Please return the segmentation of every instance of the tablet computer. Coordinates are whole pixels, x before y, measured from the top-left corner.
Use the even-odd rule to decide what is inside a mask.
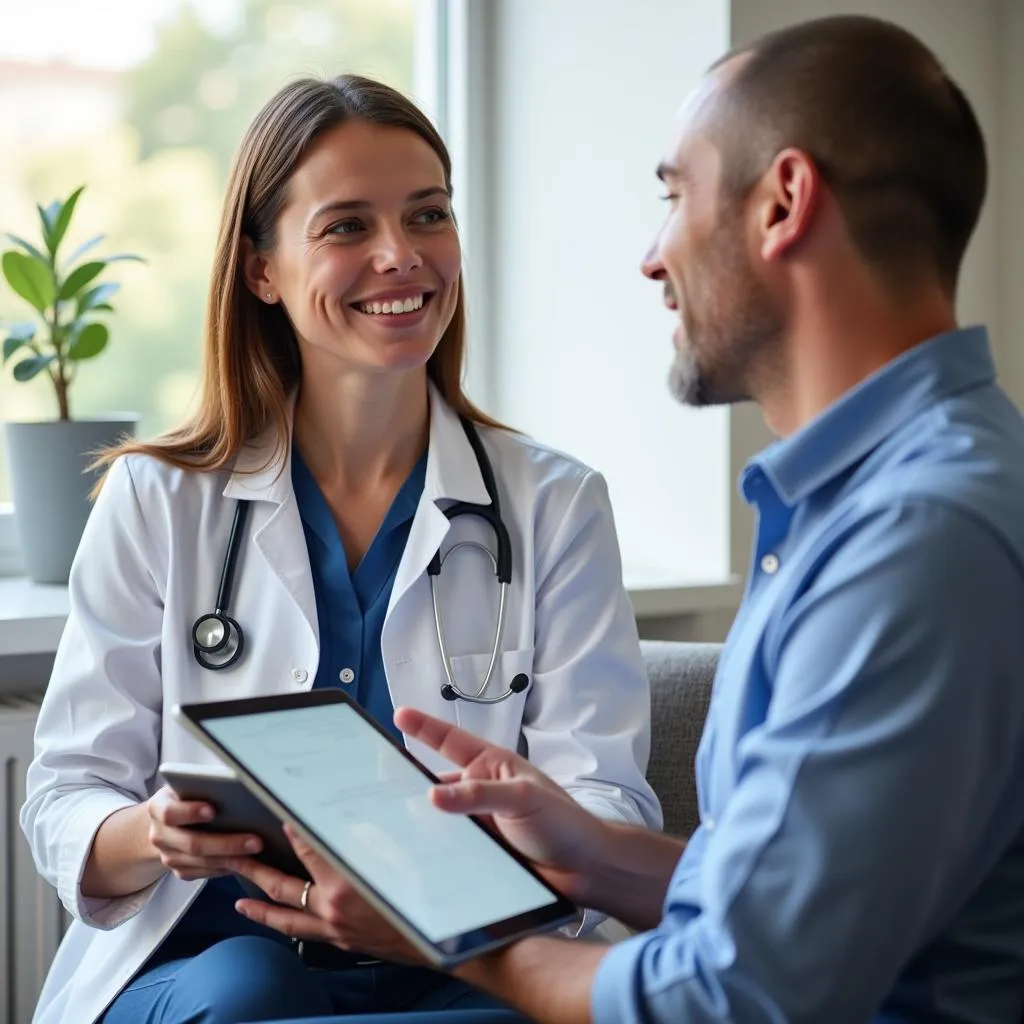
[[[576,906],[555,890],[518,853],[475,818],[439,811],[428,798],[436,777],[401,746],[340,689],[325,689],[302,693],[180,706],[174,710],[182,724],[233,766],[252,793],[281,819],[295,824],[297,831],[411,942],[434,965],[446,968],[534,932],[552,929],[576,919]]]

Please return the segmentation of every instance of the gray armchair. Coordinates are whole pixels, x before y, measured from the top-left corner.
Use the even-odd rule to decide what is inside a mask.
[[[645,641],[641,643],[651,689],[652,709],[652,748],[647,777],[662,803],[666,833],[682,837],[688,836],[697,828],[698,820],[694,773],[695,754],[703,728],[721,645],[655,641]]]

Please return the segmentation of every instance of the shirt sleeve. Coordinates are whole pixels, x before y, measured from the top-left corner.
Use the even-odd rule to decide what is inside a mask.
[[[862,1023],[876,1014],[904,966],[969,898],[1016,833],[1024,810],[1019,781],[1024,771],[1024,575],[1017,559],[983,523],[952,507],[909,501],[862,516],[833,538],[763,639],[767,711],[739,740],[730,795],[706,837],[699,873],[699,908],[684,902],[673,879],[660,926],[611,949],[598,971],[592,996],[594,1022]],[[718,686],[746,685],[729,677],[727,664]]]

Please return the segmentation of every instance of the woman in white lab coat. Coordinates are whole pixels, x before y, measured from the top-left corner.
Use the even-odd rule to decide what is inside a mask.
[[[194,833],[204,805],[178,800],[158,773],[162,761],[209,763],[213,756],[173,722],[175,704],[344,685],[387,728],[395,705],[414,705],[501,744],[521,748],[579,802],[603,817],[659,827],[660,809],[644,778],[649,742],[649,699],[604,481],[582,464],[499,426],[472,406],[461,390],[465,327],[459,239],[451,213],[450,157],[432,125],[405,97],[375,82],[348,76],[292,83],[267,104],[248,130],[233,168],[215,258],[207,319],[203,387],[198,412],[179,429],[153,442],[128,444],[114,455],[70,576],[71,611],[39,718],[22,824],[40,868],[74,918],[46,981],[35,1018],[39,1022],[229,1022],[338,1013],[493,1006],[483,994],[426,970],[391,964],[368,966],[330,946],[299,955],[281,935],[248,921],[233,908],[242,891],[221,858],[244,853],[245,836]],[[476,433],[492,469],[514,556],[502,650],[487,694],[508,697],[490,705],[447,699],[426,568],[436,552],[470,540],[494,549],[493,532],[476,516],[445,517],[452,502],[491,502],[469,435]],[[488,557],[467,546],[445,562],[439,585],[452,675],[461,689],[475,693],[490,661],[499,588]],[[209,657],[193,645],[193,623],[214,610],[233,521],[246,508],[227,615],[238,622],[245,639]],[[435,753],[413,748],[429,766],[446,769]]]

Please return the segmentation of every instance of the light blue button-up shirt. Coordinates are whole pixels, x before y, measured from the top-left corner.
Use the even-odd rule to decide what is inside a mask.
[[[796,434],[773,445],[747,465],[741,490],[757,512],[756,546],[745,598],[723,652],[696,767],[701,820],[670,882],[660,926],[612,948],[598,970],[591,1007],[597,1024],[717,1022],[1003,1024],[1020,1021],[1024,1002],[1024,421],[997,385],[983,328],[945,333],[907,352],[854,389]]]

